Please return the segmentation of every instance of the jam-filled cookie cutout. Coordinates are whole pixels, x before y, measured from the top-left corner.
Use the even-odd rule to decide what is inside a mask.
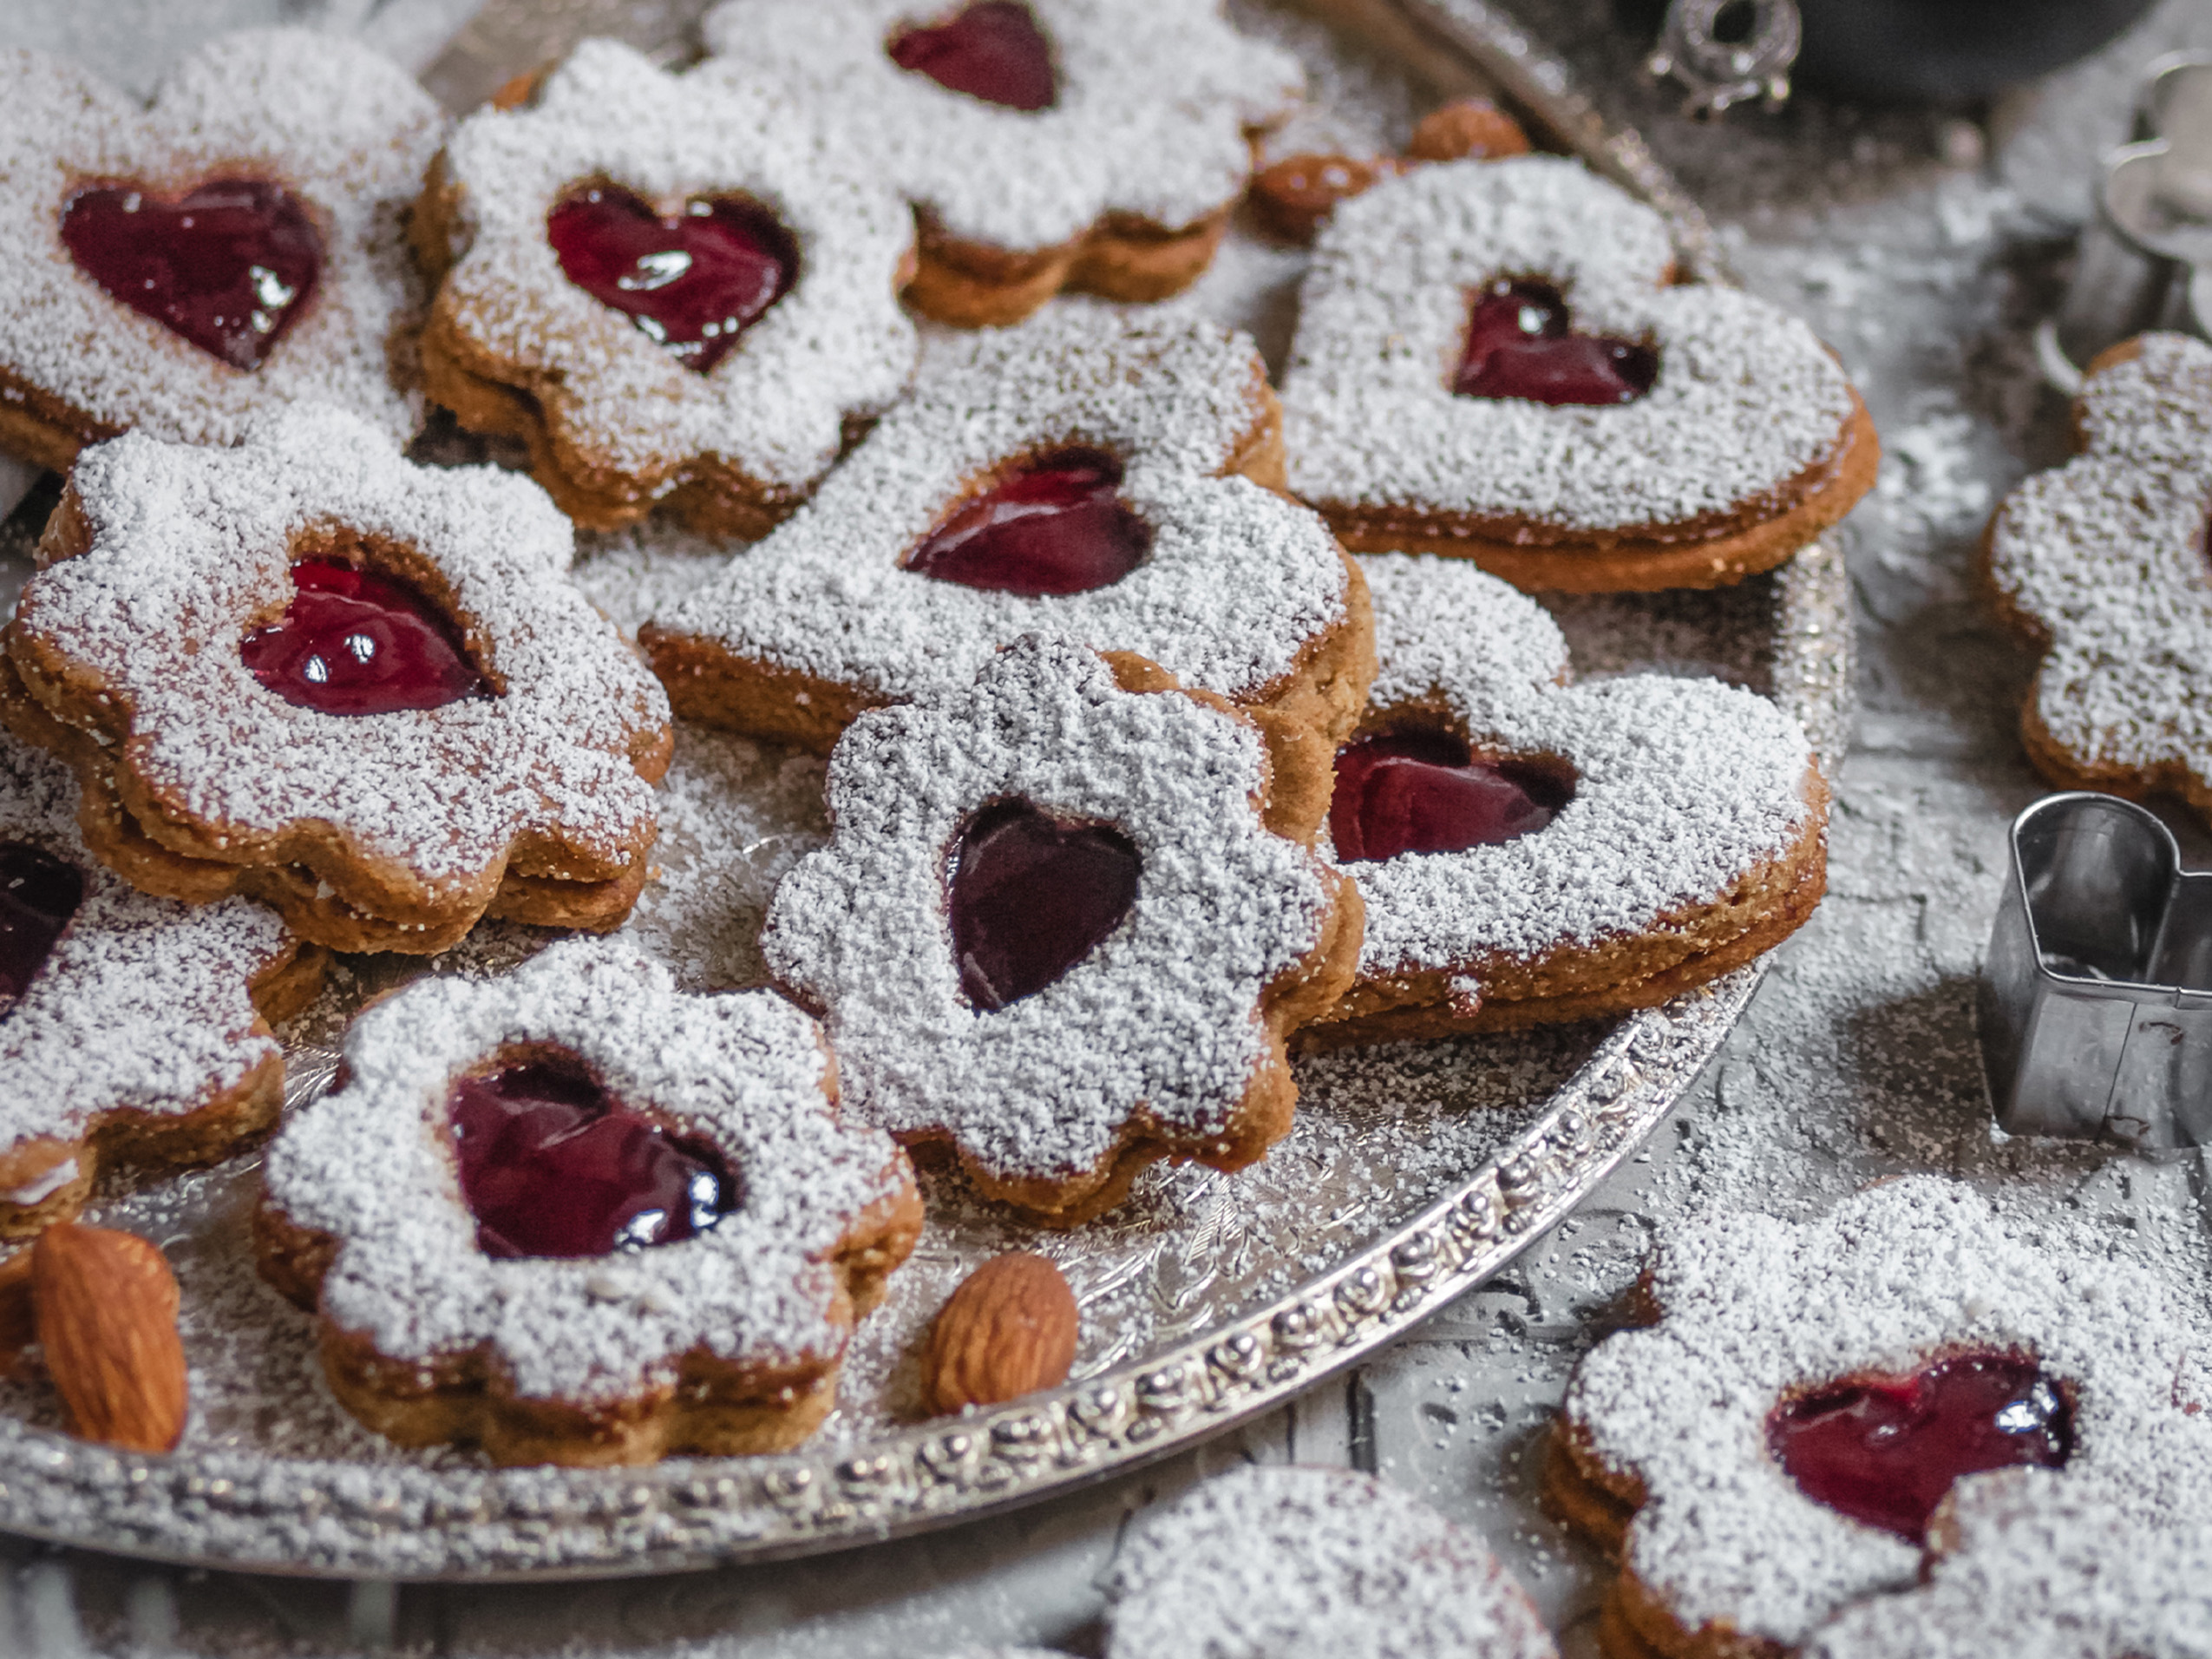
[[[919,1236],[922,1208],[907,1158],[886,1136],[840,1120],[834,1067],[814,1022],[770,992],[687,996],[664,969],[610,941],[556,945],[505,978],[422,980],[362,1015],[347,1033],[345,1085],[290,1118],[270,1151],[255,1236],[263,1276],[319,1317],[324,1368],[338,1399],[368,1426],[404,1445],[473,1442],[498,1463],[635,1464],[680,1451],[723,1455],[786,1449],[806,1439],[834,1407],[837,1372],[852,1328]]]
[[[2203,1315],[2191,1288],[2169,1283],[2137,1260],[2030,1236],[1973,1188],[1924,1176],[1877,1185],[1806,1223],[1734,1214],[1660,1240],[1636,1293],[1648,1326],[1608,1337],[1580,1364],[1556,1425],[1545,1483],[1552,1506],[1621,1558],[1600,1629],[1613,1659],[1716,1653],[1776,1656],[1797,1649],[1824,1621],[1862,1597],[1909,1589],[1920,1577],[1931,1526],[1995,1470],[2055,1470],[2058,1489],[2149,1524],[2205,1518],[2212,1449]]]
[[[1355,551],[1429,551],[1469,559],[1525,588],[1589,592],[1723,586],[1782,562],[1843,515],[1873,483],[1880,453],[1871,423],[1840,364],[1803,324],[1766,302],[1718,285],[1672,285],[1675,253],[1662,217],[1572,161],[1534,156],[1439,164],[1382,183],[1341,207],[1318,239],[1282,394],[1291,489],[1319,508]]]
[[[1168,1155],[1230,1170],[1254,1162],[1289,1130],[1296,1091],[1284,1052],[1286,1033],[1330,1005],[1348,983],[1360,934],[1358,895],[1309,851],[1323,793],[1275,786],[1274,765],[1262,730],[1215,696],[1180,690],[1157,666],[1128,656],[1109,662],[1075,643],[1030,635],[998,653],[968,689],[863,715],[836,748],[827,775],[833,838],[786,875],[771,906],[762,948],[778,983],[824,1015],[850,1105],[904,1142],[946,1144],[982,1191],[1055,1224],[1074,1224],[1118,1203],[1140,1168]]]
[[[4,645],[44,718],[22,734],[62,754],[84,784],[83,831],[100,859],[147,891],[202,902],[237,891],[272,902],[301,936],[338,949],[431,953],[448,947],[484,915],[601,930],[620,922],[643,884],[657,822],[653,789],[671,751],[670,715],[661,688],[605,620],[566,580],[572,528],[529,481],[490,469],[418,468],[352,416],[308,406],[261,422],[232,449],[185,448],[134,434],[86,451],[52,519]]]
[[[285,1061],[270,1026],[303,1007],[320,985],[325,954],[298,941],[272,912],[240,898],[198,907],[140,893],[93,858],[76,827],[77,787],[61,763],[0,731],[0,1237],[21,1237],[75,1215],[108,1166],[161,1167],[218,1161],[272,1125],[282,1105]],[[0,698],[21,699],[20,689],[0,662]]]
[[[2044,653],[2020,718],[2023,741],[2038,770],[2061,787],[2100,790],[2137,797],[2171,790],[2212,820],[2212,575],[2207,572],[2207,512],[2212,509],[2212,345],[2179,334],[2153,333],[2116,347],[2094,364],[2075,408],[2081,455],[2019,486],[1993,516],[1986,543],[1984,585],[2000,618]]]
[[[526,108],[481,109],[461,124],[435,166],[410,228],[418,255],[438,284],[422,348],[429,392],[470,429],[523,438],[534,476],[578,524],[611,529],[664,504],[701,530],[756,537],[794,508],[841,453],[847,426],[870,419],[899,397],[913,368],[917,338],[897,298],[913,268],[913,222],[900,198],[871,182],[784,103],[737,85],[717,65],[671,75],[617,42],[586,41],[549,77]]]
[[[410,362],[422,295],[406,251],[402,217],[444,131],[435,102],[391,62],[335,36],[301,30],[226,35],[182,61],[147,107],[70,66],[28,49],[0,55],[0,253],[9,303],[0,306],[0,446],[45,467],[65,470],[82,446],[135,429],[181,443],[229,444],[261,413],[308,400],[343,405],[396,442],[417,431],[422,408]]]
[[[1281,447],[1263,365],[1249,339],[1206,321],[1068,303],[1018,329],[958,341],[827,482],[807,509],[639,633],[677,711],[689,718],[825,751],[862,710],[967,686],[996,649],[1033,630],[1158,662],[1185,684],[1341,738],[1357,717],[1373,666],[1365,588],[1321,519],[1263,486],[1279,481]]]
[[[1327,1020],[1307,1028],[1300,1041],[1321,1046],[1601,1017],[1656,1004],[1751,961],[1803,925],[1824,892],[1827,791],[1801,727],[1762,696],[1713,681],[1651,673],[1570,685],[1567,644],[1552,618],[1533,600],[1464,561],[1384,554],[1361,557],[1376,615],[1378,672],[1359,729],[1338,752],[1329,824],[1338,861],[1361,889],[1367,916],[1358,980]]]
[[[901,0],[735,0],[708,14],[704,32],[717,61],[836,131],[920,216],[919,269],[906,299],[927,317],[963,328],[1016,323],[1063,288],[1085,290],[1122,301],[1157,301],[1186,288],[1209,264],[1252,168],[1251,137],[1286,114],[1299,95],[1303,74],[1286,53],[1233,30],[1212,0],[960,0],[933,14]]]

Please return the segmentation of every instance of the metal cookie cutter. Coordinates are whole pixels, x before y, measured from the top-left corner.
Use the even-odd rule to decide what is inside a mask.
[[[1980,979],[1978,1013],[1984,1071],[1999,1126],[2011,1133],[2110,1139],[2146,1151],[2212,1144],[2212,873],[2183,872],[2177,843],[2168,828],[2144,809],[2110,795],[2075,792],[2052,795],[2024,810],[2012,824],[2010,874]]]

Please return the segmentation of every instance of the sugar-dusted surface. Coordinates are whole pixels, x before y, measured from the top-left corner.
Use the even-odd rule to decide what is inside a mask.
[[[1345,617],[1346,577],[1335,541],[1319,516],[1241,477],[1220,477],[1262,417],[1255,396],[1264,372],[1249,339],[1176,307],[1136,310],[1075,301],[1055,305],[1021,327],[939,342],[929,355],[914,397],[887,416],[808,505],[764,541],[732,555],[724,573],[653,620],[671,633],[706,638],[734,654],[900,699],[965,687],[997,648],[1032,630],[1063,635],[1099,650],[1129,650],[1166,666],[1186,684],[1233,696],[1254,694],[1292,671],[1302,649]],[[1121,580],[1088,593],[1035,599],[933,579],[903,567],[901,559],[981,476],[1011,458],[1070,444],[1105,449],[1126,467],[1117,498],[1145,521],[1154,537],[1145,561]]]
[[[1567,646],[1557,625],[1538,603],[1463,561],[1392,554],[1362,558],[1376,608],[1378,673],[1370,695],[1370,723],[1385,724],[1394,705],[1441,708],[1482,753],[1564,758],[1576,776],[1574,797],[1544,829],[1508,842],[1447,854],[1410,854],[1349,867],[1369,905],[1361,972],[1378,975],[1441,968],[1496,954],[1532,961],[1560,948],[1650,932],[1671,914],[1719,896],[1763,864],[1785,854],[1804,831],[1810,748],[1798,725],[1757,693],[1708,679],[1646,672],[1567,686]],[[1479,998],[1480,980],[1462,979],[1453,989]]]
[[[704,36],[723,63],[838,128],[879,174],[952,236],[1013,251],[1042,250],[1074,239],[1106,213],[1127,214],[1170,229],[1186,226],[1235,201],[1251,166],[1246,130],[1277,121],[1297,102],[1302,79],[1294,58],[1227,27],[1214,0],[1031,0],[1031,10],[1051,43],[1059,85],[1054,106],[1031,114],[993,105],[896,66],[881,43],[914,12],[905,0],[731,0],[708,15]]]
[[[92,534],[89,551],[43,570],[26,588],[15,626],[57,647],[104,685],[141,776],[198,819],[263,837],[316,820],[335,826],[363,856],[400,860],[433,882],[501,866],[517,836],[536,836],[612,860],[654,823],[653,792],[631,765],[632,740],[668,722],[665,694],[612,629],[564,577],[572,553],[569,526],[533,483],[493,469],[418,469],[351,416],[313,407],[266,419],[236,449],[193,449],[133,435],[89,451],[74,476]],[[503,694],[362,719],[329,715],[288,703],[258,683],[239,656],[242,635],[288,602],[294,540],[331,525],[419,555],[443,576],[477,659]]]
[[[347,406],[391,439],[403,442],[422,423],[421,397],[396,381],[391,366],[422,298],[403,244],[402,216],[444,130],[435,103],[394,63],[353,43],[304,30],[246,31],[220,38],[178,64],[147,108],[70,66],[25,49],[0,53],[0,370],[82,412],[106,430],[143,430],[163,438],[198,443],[233,443],[259,411],[314,400]],[[316,295],[258,371],[241,372],[113,298],[76,267],[60,237],[61,207],[80,182],[123,181],[168,194],[217,177],[272,179],[306,199],[323,237],[324,259]]]
[[[1770,303],[1731,288],[1662,285],[1675,255],[1660,217],[1572,160],[1533,158],[1435,165],[1385,182],[1340,207],[1318,239],[1283,390],[1291,487],[1306,500],[1527,521],[1546,533],[1629,530],[1724,519],[1778,502],[1789,486],[1835,456],[1853,407],[1845,372],[1803,321]],[[1469,294],[1500,278],[1535,275],[1566,294],[1575,330],[1646,341],[1659,351],[1659,377],[1647,395],[1627,405],[1579,407],[1455,396],[1450,386],[1464,338]]]
[[[583,464],[643,477],[664,493],[682,482],[685,464],[710,458],[781,490],[804,489],[837,457],[845,420],[874,416],[898,397],[913,365],[916,334],[897,302],[898,274],[914,239],[912,217],[898,197],[871,180],[830,133],[766,90],[742,86],[719,65],[672,76],[615,41],[587,41],[550,77],[533,106],[512,112],[485,108],[461,123],[446,150],[445,170],[461,196],[458,256],[437,300],[439,317],[494,360],[513,364],[539,392],[558,448]],[[567,281],[545,233],[547,213],[569,189],[605,179],[672,213],[689,200],[738,193],[769,207],[798,243],[797,280],[710,372],[697,373],[624,316]]]

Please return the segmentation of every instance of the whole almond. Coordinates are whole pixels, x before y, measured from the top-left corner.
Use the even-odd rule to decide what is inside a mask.
[[[1429,114],[1417,125],[1405,153],[1416,161],[1441,161],[1469,158],[1499,159],[1525,154],[1531,148],[1527,134],[1516,121],[1487,100],[1466,99],[1447,104]]]
[[[928,1408],[938,1414],[956,1412],[967,1406],[997,1404],[1064,1381],[1074,1359],[1080,1316],[1073,1294],[1057,1266],[1034,1253],[1008,1253],[985,1262],[965,1279],[939,1310],[922,1359],[923,1393]]]
[[[187,1399],[187,1366],[177,1324],[179,1287],[167,1260],[154,1243],[131,1234],[62,1222],[43,1232],[33,1249],[31,1275],[37,1332],[49,1374],[68,1411],[72,1431],[83,1438],[140,1451],[165,1452],[174,1446],[184,1427]]]
[[[37,1341],[31,1282],[32,1252],[25,1249],[0,1263],[0,1378],[19,1375],[27,1349]]]
[[[1366,191],[1391,167],[1387,161],[1379,163],[1339,154],[1299,154],[1278,161],[1260,172],[1252,181],[1251,196],[1254,210],[1267,229],[1281,239],[1302,244],[1312,240],[1320,224],[1340,201]]]

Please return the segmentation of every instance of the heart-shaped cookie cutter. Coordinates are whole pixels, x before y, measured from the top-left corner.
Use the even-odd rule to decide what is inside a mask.
[[[2173,833],[2143,807],[2110,795],[2071,791],[2048,797],[2024,810],[2012,824],[2010,873],[1981,974],[1978,1014],[1985,1076],[1999,1126],[2012,1133],[2106,1139],[2148,1151],[2212,1143],[2212,873],[2185,872]]]

